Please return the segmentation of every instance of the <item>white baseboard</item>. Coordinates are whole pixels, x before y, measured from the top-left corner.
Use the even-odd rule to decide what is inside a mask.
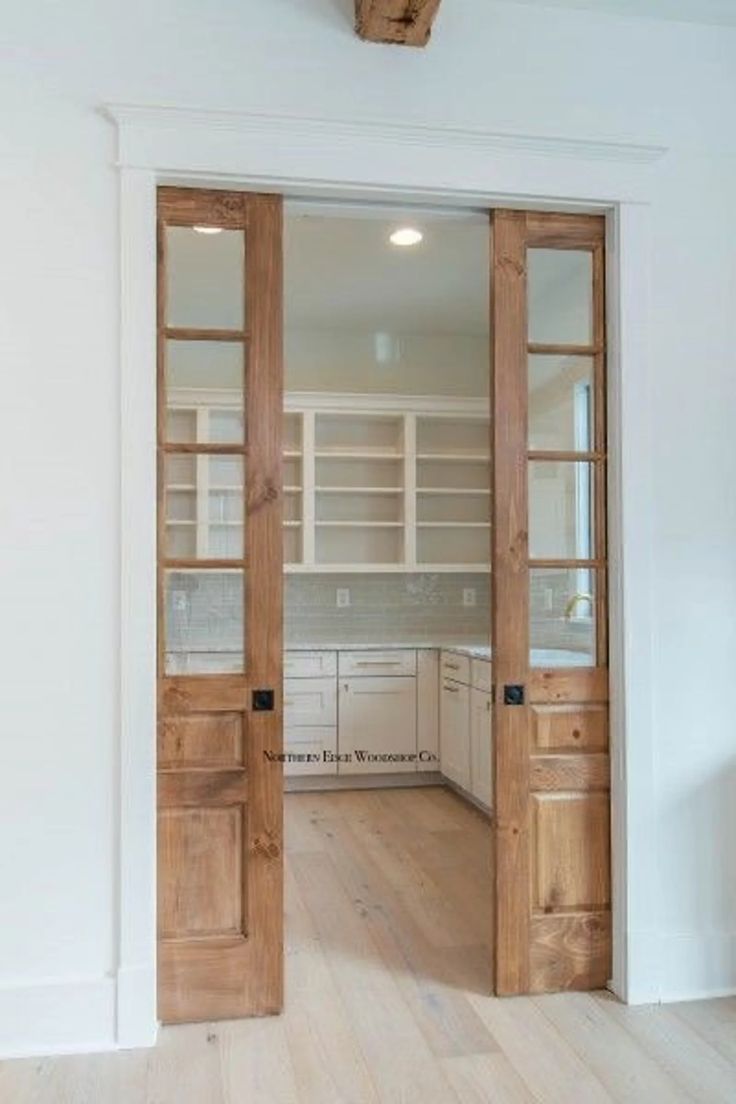
[[[675,933],[660,935],[649,933],[629,934],[628,1004],[664,1003],[720,998],[736,995],[736,933],[715,932],[706,934],[696,933]]]
[[[68,1053],[81,1053],[116,1049],[116,986],[113,977],[98,977],[87,979],[53,979],[35,984],[0,987],[0,1059]]]

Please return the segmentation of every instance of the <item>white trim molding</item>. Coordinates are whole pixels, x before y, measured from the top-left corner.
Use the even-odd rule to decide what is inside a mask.
[[[249,181],[251,186],[296,195],[374,196],[383,193],[399,199],[408,192],[418,198],[431,196],[439,205],[450,197],[459,202],[487,204],[488,196],[506,196],[509,203],[543,206],[550,197],[557,204],[607,204],[648,199],[649,169],[668,153],[665,147],[543,135],[516,134],[361,119],[348,120],[109,104],[103,111],[118,127],[118,161],[122,167],[154,170],[161,181]]]
[[[614,963],[612,989],[623,1001],[659,1000],[659,951],[650,924],[657,883],[656,844],[653,829],[654,790],[651,679],[652,616],[648,597],[652,573],[649,488],[652,446],[647,421],[650,241],[648,231],[654,168],[667,152],[664,148],[562,138],[495,134],[381,122],[302,119],[117,105],[105,109],[118,128],[121,195],[122,306],[121,311],[121,578],[119,944],[116,1045],[147,1045],[155,1040],[155,631],[155,192],[160,182],[278,191],[294,198],[317,195],[338,200],[368,199],[488,209],[501,206],[606,212],[612,233],[609,253],[612,477],[611,486],[612,759],[613,769]]]

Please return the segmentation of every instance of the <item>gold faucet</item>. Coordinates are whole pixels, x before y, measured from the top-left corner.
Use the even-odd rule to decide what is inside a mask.
[[[588,593],[578,592],[571,597],[566,604],[564,614],[565,620],[571,620],[575,608],[579,602],[583,601],[588,602],[592,613],[593,609],[593,599],[592,595]]]

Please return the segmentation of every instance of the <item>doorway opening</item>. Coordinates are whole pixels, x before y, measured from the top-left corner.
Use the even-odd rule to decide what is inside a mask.
[[[492,992],[493,931],[490,598],[489,232],[487,212],[287,201],[284,220],[285,346],[284,484],[285,616],[284,750],[288,943],[290,899],[329,955],[353,939],[379,968],[390,970],[400,963],[430,984]]]
[[[486,994],[601,987],[609,975],[610,932],[603,221],[602,217],[302,203],[283,206],[278,197],[183,189],[159,190],[159,914],[161,1015],[166,1020],[231,1017],[281,1008],[282,768],[287,789],[287,919],[330,952],[401,967],[440,983]]]

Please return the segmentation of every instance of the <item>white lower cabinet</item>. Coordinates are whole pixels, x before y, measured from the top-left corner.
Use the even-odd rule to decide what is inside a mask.
[[[440,768],[443,775],[465,790],[470,790],[470,688],[449,678],[444,677],[441,684],[440,695]]]
[[[492,805],[492,699],[490,694],[482,690],[472,688],[470,694],[470,791],[475,798],[489,809]]]
[[[336,726],[315,727],[290,727],[284,729],[284,751],[291,757],[284,762],[284,774],[288,777],[295,777],[313,775],[335,775],[337,771],[337,730]]]
[[[352,678],[341,678],[339,685],[339,748],[340,760],[338,770],[339,775],[408,772],[416,772],[417,730],[416,681],[414,677],[401,676],[389,677],[360,676]],[[350,756],[349,762],[344,760],[343,756]]]
[[[337,771],[335,754],[337,750],[337,691],[336,682],[337,660],[335,652],[324,651],[312,652],[286,653],[284,667],[289,676],[284,679],[284,750],[287,756],[284,765],[284,776],[291,777],[310,775],[335,775]]]

